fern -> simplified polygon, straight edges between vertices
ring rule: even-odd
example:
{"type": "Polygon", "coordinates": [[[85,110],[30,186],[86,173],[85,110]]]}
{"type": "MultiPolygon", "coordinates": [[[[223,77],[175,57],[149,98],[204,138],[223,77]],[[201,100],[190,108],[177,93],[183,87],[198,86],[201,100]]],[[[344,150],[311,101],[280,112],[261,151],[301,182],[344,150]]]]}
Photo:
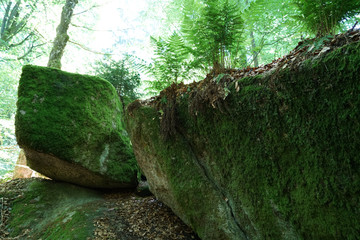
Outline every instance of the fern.
{"type": "Polygon", "coordinates": [[[186,39],[192,46],[195,58],[199,58],[207,65],[212,65],[213,69],[219,70],[223,68],[231,66],[231,56],[236,55],[239,51],[238,45],[236,43],[242,40],[243,21],[240,15],[241,13],[239,5],[233,3],[228,0],[206,0],[199,4],[193,1],[184,6],[184,18],[182,26],[182,31],[186,39]]]}
{"type": "Polygon", "coordinates": [[[330,34],[334,34],[336,29],[339,25],[342,20],[352,17],[360,13],[360,0],[345,0],[347,1],[339,0],[328,1],[326,0],[294,0],[294,2],[297,6],[301,14],[297,16],[297,19],[304,23],[309,30],[311,32],[319,36],[324,36],[330,34]]]}
{"type": "Polygon", "coordinates": [[[151,37],[151,44],[154,50],[154,54],[155,56],[150,64],[141,59],[134,56],[129,56],[130,61],[134,67],[134,68],[151,77],[151,80],[144,80],[144,83],[148,86],[144,89],[151,95],[156,94],[173,83],[178,83],[192,79],[197,78],[196,69],[198,69],[201,64],[199,64],[198,60],[193,58],[191,49],[185,43],[183,38],[178,33],[174,32],[172,35],[166,38],[159,38],[151,37]]]}

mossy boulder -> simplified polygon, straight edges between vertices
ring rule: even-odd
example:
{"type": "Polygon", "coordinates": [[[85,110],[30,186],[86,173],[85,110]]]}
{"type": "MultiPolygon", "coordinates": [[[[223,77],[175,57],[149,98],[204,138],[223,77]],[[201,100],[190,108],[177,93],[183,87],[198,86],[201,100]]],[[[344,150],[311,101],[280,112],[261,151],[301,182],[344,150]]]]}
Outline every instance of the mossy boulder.
{"type": "Polygon", "coordinates": [[[294,68],[283,68],[272,73],[228,81],[226,87],[227,93],[224,98],[211,98],[207,95],[198,95],[211,83],[214,89],[224,89],[219,80],[193,84],[170,91],[174,95],[164,94],[152,102],[135,102],[128,106],[127,126],[138,162],[150,185],[150,190],[162,201],[172,208],[181,219],[195,230],[202,239],[358,239],[360,233],[360,43],[352,43],[316,58],[310,59],[294,68]],[[160,134],[165,131],[171,134],[160,134]]]}
{"type": "Polygon", "coordinates": [[[48,177],[89,187],[102,188],[135,187],[137,183],[137,166],[127,134],[123,127],[121,113],[122,107],[115,89],[109,82],[96,77],[69,73],[55,69],[43,67],[26,65],[23,69],[19,85],[16,120],[16,135],[19,146],[24,149],[28,164],[31,168],[48,177]]]}

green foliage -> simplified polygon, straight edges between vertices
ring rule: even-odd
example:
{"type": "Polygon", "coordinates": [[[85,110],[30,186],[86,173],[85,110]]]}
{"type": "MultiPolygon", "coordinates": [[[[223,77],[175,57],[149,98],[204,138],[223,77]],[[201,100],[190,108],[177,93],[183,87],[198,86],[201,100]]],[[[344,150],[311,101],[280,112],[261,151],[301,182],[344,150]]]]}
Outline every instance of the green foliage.
{"type": "Polygon", "coordinates": [[[154,77],[155,81],[145,81],[150,86],[145,90],[156,92],[158,92],[169,86],[173,83],[179,83],[195,77],[194,76],[193,67],[196,61],[191,61],[191,56],[188,48],[185,44],[183,38],[176,33],[173,33],[170,37],[166,38],[161,38],[157,39],[152,36],[151,40],[154,50],[155,56],[152,63],[148,67],[148,73],[154,77]]]}
{"type": "Polygon", "coordinates": [[[16,108],[17,90],[17,86],[18,82],[19,72],[18,68],[22,67],[16,62],[0,62],[0,119],[9,119],[14,116],[16,108]]]}
{"type": "Polygon", "coordinates": [[[323,36],[329,34],[334,34],[337,26],[339,26],[340,22],[344,20],[354,16],[360,13],[360,1],[356,0],[335,0],[331,1],[325,0],[293,0],[302,14],[298,17],[306,26],[310,31],[318,36],[323,36]]]}
{"type": "Polygon", "coordinates": [[[5,52],[7,56],[5,59],[9,60],[13,60],[28,59],[35,50],[35,49],[41,45],[36,44],[38,38],[33,30],[29,24],[29,21],[33,14],[38,4],[38,0],[32,1],[25,1],[25,5],[22,0],[17,0],[14,5],[13,1],[10,0],[3,2],[4,9],[0,9],[0,51],[5,52]]]}
{"type": "Polygon", "coordinates": [[[193,54],[196,59],[200,59],[207,65],[212,65],[214,70],[220,70],[226,67],[231,67],[232,65],[231,59],[238,55],[241,49],[237,43],[242,41],[243,22],[239,5],[228,0],[206,0],[204,3],[199,5],[198,12],[193,11],[194,1],[190,1],[191,4],[186,4],[184,7],[184,19],[182,27],[182,30],[186,39],[190,44],[193,49],[193,54]]]}
{"type": "Polygon", "coordinates": [[[29,15],[29,14],[25,15],[24,18],[19,21],[20,10],[20,6],[21,0],[20,0],[16,2],[14,7],[12,9],[12,3],[13,2],[9,1],[6,7],[5,13],[3,17],[1,26],[0,37],[4,44],[5,43],[9,43],[14,36],[18,34],[26,25],[26,20],[28,19],[29,15]]]}
{"type": "MultiPolygon", "coordinates": [[[[180,6],[183,10],[183,20],[180,33],[175,32],[168,37],[158,38],[151,37],[151,43],[154,48],[155,56],[152,63],[148,64],[141,62],[137,64],[142,71],[151,76],[153,80],[145,81],[148,85],[147,89],[150,93],[155,94],[159,92],[173,83],[177,83],[189,80],[197,80],[200,73],[203,74],[211,66],[217,71],[221,70],[226,67],[234,67],[239,61],[239,54],[245,55],[240,44],[242,32],[243,22],[241,18],[239,5],[227,0],[209,0],[204,3],[194,0],[192,1],[175,1],[174,6],[180,6]]],[[[241,59],[246,59],[243,55],[241,59]]]]}
{"type": "Polygon", "coordinates": [[[140,84],[140,74],[132,70],[127,66],[127,59],[116,61],[106,56],[103,60],[97,61],[94,67],[96,77],[97,76],[103,78],[109,81],[115,88],[119,96],[124,96],[129,97],[132,101],[139,97],[138,88],[140,84]]]}
{"type": "Polygon", "coordinates": [[[18,74],[19,74],[17,68],[21,66],[15,62],[0,62],[0,175],[1,181],[10,179],[14,169],[17,158],[19,151],[16,141],[15,134],[14,121],[14,117],[16,109],[18,74]]]}
{"type": "Polygon", "coordinates": [[[178,83],[190,80],[198,80],[200,76],[199,73],[201,68],[201,64],[199,60],[194,58],[192,54],[192,49],[186,46],[184,39],[179,34],[174,32],[171,36],[164,38],[158,37],[160,38],[151,37],[151,44],[154,50],[154,54],[155,56],[150,64],[139,58],[133,56],[129,56],[130,61],[135,68],[152,78],[143,82],[147,85],[146,90],[150,96],[157,94],[162,90],[174,83],[178,83]]]}
{"type": "Polygon", "coordinates": [[[154,67],[153,72],[157,79],[164,82],[173,83],[178,83],[183,79],[188,77],[186,69],[190,63],[185,62],[188,58],[189,53],[186,49],[184,41],[177,33],[173,33],[171,36],[165,39],[160,38],[158,39],[151,37],[151,41],[154,48],[155,57],[154,62],[154,67]]]}
{"type": "Polygon", "coordinates": [[[257,0],[255,1],[247,1],[243,15],[243,17],[245,24],[245,30],[244,34],[246,37],[244,44],[247,48],[247,55],[252,56],[248,60],[248,65],[252,65],[254,62],[254,66],[262,64],[266,64],[277,58],[281,57],[285,55],[294,48],[299,41],[301,37],[306,37],[301,27],[298,23],[292,16],[298,14],[297,8],[292,4],[292,0],[257,0]]]}

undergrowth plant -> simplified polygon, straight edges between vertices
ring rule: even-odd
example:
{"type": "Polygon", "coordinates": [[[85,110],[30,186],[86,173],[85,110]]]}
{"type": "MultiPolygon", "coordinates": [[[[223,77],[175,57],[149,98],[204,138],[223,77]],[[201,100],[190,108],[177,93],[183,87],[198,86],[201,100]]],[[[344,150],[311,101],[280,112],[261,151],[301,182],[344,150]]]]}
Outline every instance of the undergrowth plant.
{"type": "Polygon", "coordinates": [[[188,79],[192,76],[190,73],[192,66],[190,58],[190,53],[185,45],[183,38],[179,34],[174,32],[172,35],[166,38],[157,38],[151,37],[151,43],[154,49],[155,56],[153,59],[153,63],[147,67],[147,72],[156,79],[153,81],[145,81],[148,85],[147,90],[152,91],[160,91],[165,88],[169,86],[173,83],[178,83],[188,79]]]}
{"type": "Polygon", "coordinates": [[[209,66],[212,66],[214,71],[218,72],[227,67],[231,67],[232,65],[231,59],[239,53],[241,49],[238,43],[242,41],[243,23],[239,4],[228,0],[207,0],[202,2],[201,6],[196,14],[191,4],[185,5],[183,10],[184,18],[182,28],[185,38],[194,51],[195,58],[200,59],[209,66]]]}
{"type": "Polygon", "coordinates": [[[140,74],[137,72],[132,70],[127,66],[126,59],[119,60],[117,61],[107,57],[106,57],[100,61],[96,62],[95,67],[94,65],[95,75],[96,75],[109,81],[115,88],[119,96],[123,97],[127,97],[134,100],[140,96],[139,91],[138,93],[138,88],[140,84],[140,74]]]}
{"type": "Polygon", "coordinates": [[[146,84],[145,90],[151,95],[157,94],[162,90],[168,87],[173,83],[177,84],[185,81],[198,79],[199,70],[203,69],[202,62],[194,57],[192,49],[186,45],[182,36],[178,33],[175,32],[168,37],[159,38],[151,37],[151,44],[154,50],[154,55],[150,64],[143,60],[134,56],[129,56],[130,61],[136,69],[146,74],[150,79],[142,81],[146,84]]]}
{"type": "Polygon", "coordinates": [[[330,34],[335,34],[337,28],[342,21],[354,16],[360,13],[360,0],[335,0],[331,1],[325,0],[294,0],[294,2],[299,9],[300,13],[297,17],[300,21],[304,23],[307,29],[318,37],[324,36],[330,34]]]}

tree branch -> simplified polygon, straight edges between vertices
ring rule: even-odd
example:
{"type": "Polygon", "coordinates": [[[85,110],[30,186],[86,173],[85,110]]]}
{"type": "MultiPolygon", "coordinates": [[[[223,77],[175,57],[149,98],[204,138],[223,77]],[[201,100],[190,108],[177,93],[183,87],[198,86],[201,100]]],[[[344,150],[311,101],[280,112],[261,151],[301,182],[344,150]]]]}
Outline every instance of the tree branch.
{"type": "MultiPolygon", "coordinates": [[[[89,31],[98,32],[113,32],[113,30],[99,30],[90,28],[86,26],[80,26],[73,23],[71,23],[71,26],[78,27],[76,28],[81,28],[85,29],[89,31]]],[[[125,28],[127,29],[121,29],[123,30],[127,30],[131,28],[125,28]]]]}
{"type": "Polygon", "coordinates": [[[95,54],[104,55],[115,55],[113,54],[100,52],[92,50],[89,48],[79,43],[69,40],[69,43],[71,43],[81,48],[82,48],[82,49],[95,54]]]}
{"type": "Polygon", "coordinates": [[[94,8],[100,7],[102,5],[95,5],[97,4],[94,5],[87,9],[83,11],[78,13],[74,13],[73,16],[80,15],[89,11],[93,9],[94,8]]]}
{"type": "Polygon", "coordinates": [[[31,33],[26,37],[22,40],[22,41],[18,43],[12,44],[9,45],[8,49],[19,46],[20,45],[21,45],[26,41],[32,36],[35,34],[31,33]]]}

